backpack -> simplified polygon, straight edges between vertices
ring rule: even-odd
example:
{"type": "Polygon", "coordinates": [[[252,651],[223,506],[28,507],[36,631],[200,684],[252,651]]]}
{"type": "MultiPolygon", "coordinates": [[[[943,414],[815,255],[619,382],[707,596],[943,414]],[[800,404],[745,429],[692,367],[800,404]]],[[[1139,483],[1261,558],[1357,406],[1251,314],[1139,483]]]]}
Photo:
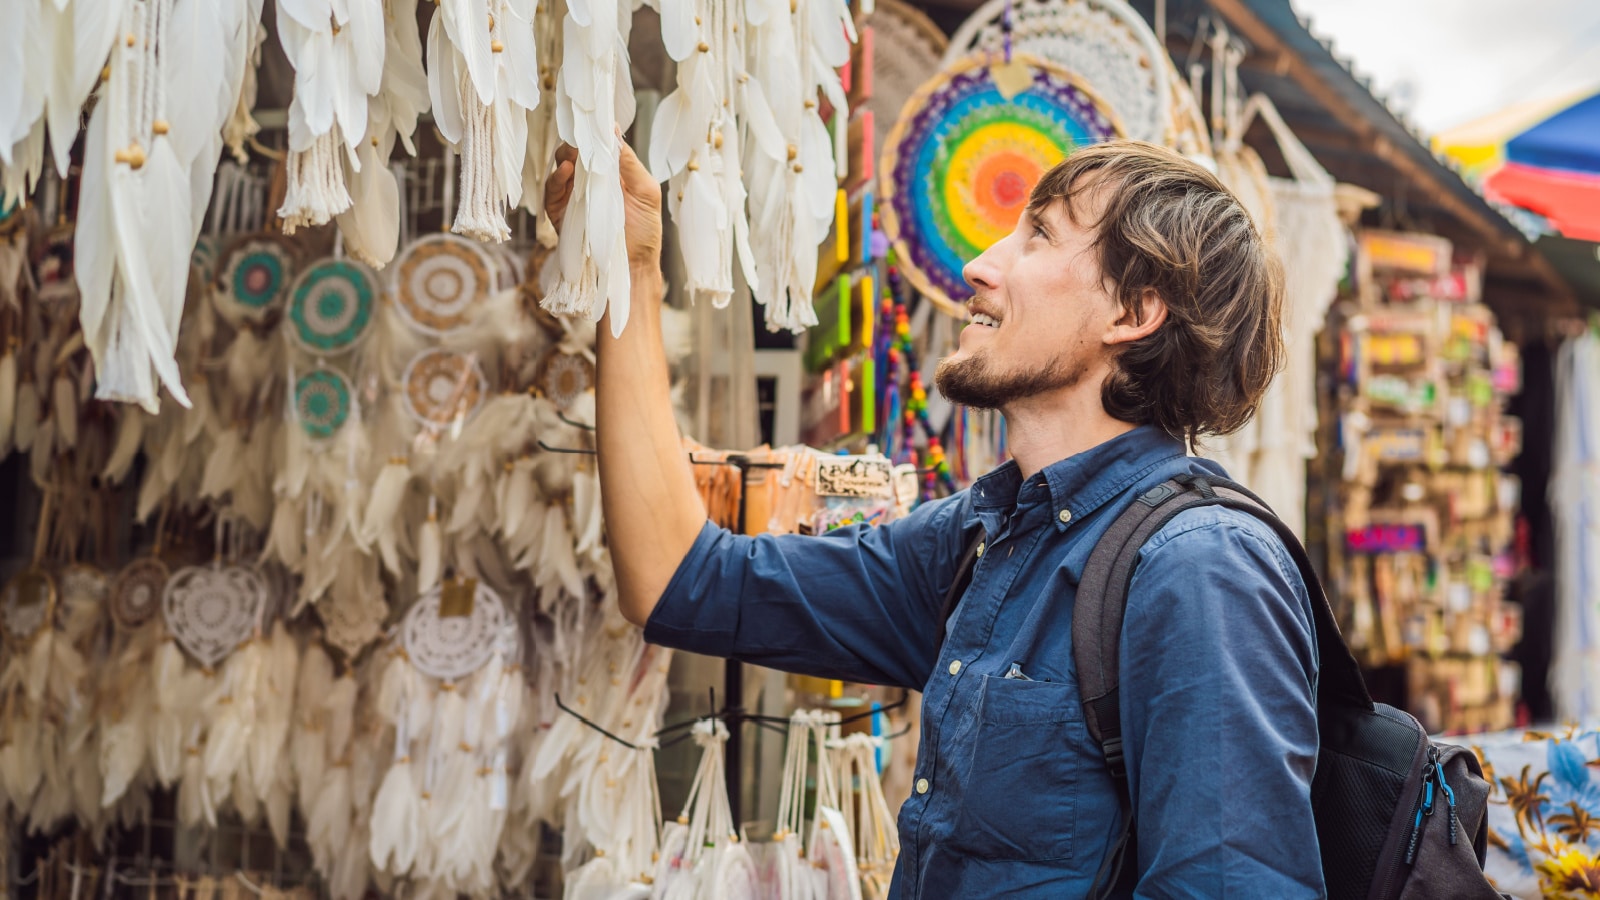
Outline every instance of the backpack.
{"type": "MultiPolygon", "coordinates": [[[[1371,700],[1357,664],[1342,637],[1318,577],[1297,537],[1261,500],[1236,483],[1207,476],[1183,474],[1144,492],[1116,519],[1092,551],[1078,588],[1073,615],[1073,653],[1088,732],[1102,749],[1107,768],[1118,789],[1123,828],[1097,874],[1090,898],[1105,897],[1136,869],[1123,864],[1132,853],[1133,817],[1127,781],[1118,702],[1120,637],[1129,586],[1144,542],[1180,512],[1202,506],[1224,506],[1250,513],[1273,528],[1297,564],[1313,606],[1320,671],[1316,701],[1320,745],[1310,794],[1329,900],[1498,900],[1502,897],[1481,872],[1487,848],[1487,785],[1477,756],[1462,747],[1431,742],[1419,722],[1406,712],[1371,700]]],[[[964,556],[944,604],[942,628],[971,581],[977,540],[964,556]]]]}

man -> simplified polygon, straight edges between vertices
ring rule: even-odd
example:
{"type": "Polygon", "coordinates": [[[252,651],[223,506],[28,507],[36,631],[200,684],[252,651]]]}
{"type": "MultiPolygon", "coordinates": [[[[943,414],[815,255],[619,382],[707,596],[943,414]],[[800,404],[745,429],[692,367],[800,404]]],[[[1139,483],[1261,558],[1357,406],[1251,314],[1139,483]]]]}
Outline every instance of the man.
{"type": "MultiPolygon", "coordinates": [[[[1040,181],[1016,230],[965,267],[974,294],[958,351],[939,365],[937,385],[953,401],[1004,413],[1013,459],[951,498],[924,504],[901,522],[816,536],[737,537],[708,523],[674,425],[659,327],[660,188],[625,148],[623,162],[635,316],[620,339],[599,329],[598,438],[606,520],[623,611],[653,642],[795,672],[923,690],[922,732],[912,795],[899,814],[901,847],[894,897],[1085,897],[1122,826],[1116,787],[1085,727],[1070,647],[1075,588],[1094,543],[1134,497],[1178,473],[1221,473],[1213,463],[1185,456],[1187,443],[1237,429],[1249,418],[1279,364],[1281,287],[1269,252],[1241,206],[1210,173],[1165,148],[1118,141],[1080,149],[1040,181]],[[983,536],[972,579],[940,645],[942,599],[971,540],[983,536]]],[[[1318,741],[1314,708],[1317,664],[1310,600],[1294,563],[1271,529],[1246,514],[1212,506],[1182,513],[1145,543],[1131,588],[1122,638],[1121,709],[1137,851],[1111,897],[1318,897],[1324,889],[1309,794],[1318,741]]],[[[562,158],[548,207],[558,217],[570,192],[571,158],[562,158]]]]}

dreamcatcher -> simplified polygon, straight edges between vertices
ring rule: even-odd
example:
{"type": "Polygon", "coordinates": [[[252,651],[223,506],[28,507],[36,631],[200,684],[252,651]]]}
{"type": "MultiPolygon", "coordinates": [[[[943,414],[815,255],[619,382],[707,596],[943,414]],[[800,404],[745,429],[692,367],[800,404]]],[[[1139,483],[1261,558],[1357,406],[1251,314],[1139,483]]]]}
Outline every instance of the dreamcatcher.
{"type": "Polygon", "coordinates": [[[839,716],[836,712],[816,711],[808,723],[816,754],[817,766],[817,785],[810,837],[807,846],[807,856],[811,862],[810,874],[813,880],[813,896],[819,900],[862,900],[861,881],[852,839],[850,822],[841,811],[842,793],[849,788],[840,784],[838,771],[832,762],[831,741],[837,737],[839,716]]]}
{"type": "Polygon", "coordinates": [[[296,280],[290,294],[286,325],[291,341],[303,351],[316,356],[335,356],[348,352],[366,335],[372,325],[380,292],[379,282],[375,274],[364,265],[349,259],[324,259],[307,267],[296,280]]]}
{"type": "Polygon", "coordinates": [[[873,146],[881,151],[888,146],[888,136],[905,105],[923,84],[939,72],[949,40],[945,32],[922,11],[901,0],[876,0],[873,10],[866,21],[874,31],[875,45],[890,52],[879,52],[874,55],[872,93],[866,104],[873,112],[875,137],[873,146]]]}
{"type": "Polygon", "coordinates": [[[836,775],[834,780],[839,789],[840,817],[850,828],[864,900],[884,900],[888,897],[900,845],[895,817],[885,798],[877,763],[880,741],[869,735],[857,733],[844,738],[835,748],[836,775]]]}
{"type": "Polygon", "coordinates": [[[259,323],[281,309],[298,275],[298,270],[292,243],[285,239],[262,235],[240,238],[218,256],[216,286],[212,293],[213,303],[220,314],[236,327],[259,323]]]}
{"type": "Polygon", "coordinates": [[[897,249],[902,270],[916,288],[952,315],[964,317],[959,305],[970,292],[961,274],[965,263],[1014,229],[1036,180],[1077,147],[1119,136],[1120,130],[1110,112],[1072,74],[1051,63],[1018,56],[1031,73],[1025,89],[1006,100],[990,66],[978,58],[961,63],[932,79],[908,102],[889,139],[881,175],[882,218],[884,230],[897,249]]]}
{"type": "MultiPolygon", "coordinates": [[[[393,289],[394,307],[409,326],[425,334],[439,336],[459,331],[469,323],[476,309],[487,304],[491,295],[500,289],[503,265],[480,245],[451,235],[431,235],[409,245],[401,255],[395,269],[393,289]]],[[[520,277],[506,283],[520,283],[520,277]]]]}

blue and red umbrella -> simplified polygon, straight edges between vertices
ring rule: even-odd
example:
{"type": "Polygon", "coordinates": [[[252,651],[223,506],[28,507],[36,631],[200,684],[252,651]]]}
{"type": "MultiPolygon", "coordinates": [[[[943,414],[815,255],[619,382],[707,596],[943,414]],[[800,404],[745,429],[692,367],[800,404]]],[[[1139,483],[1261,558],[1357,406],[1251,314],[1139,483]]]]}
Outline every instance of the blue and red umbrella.
{"type": "Polygon", "coordinates": [[[1600,242],[1600,93],[1595,93],[1555,113],[1505,141],[1504,164],[1485,175],[1484,184],[1485,193],[1545,217],[1564,237],[1600,242]]]}

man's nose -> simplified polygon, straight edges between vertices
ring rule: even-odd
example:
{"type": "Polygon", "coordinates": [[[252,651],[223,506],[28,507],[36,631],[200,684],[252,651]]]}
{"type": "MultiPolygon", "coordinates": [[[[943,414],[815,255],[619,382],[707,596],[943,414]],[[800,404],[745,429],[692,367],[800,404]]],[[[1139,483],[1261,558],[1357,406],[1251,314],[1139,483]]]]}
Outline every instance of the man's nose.
{"type": "Polygon", "coordinates": [[[963,279],[978,292],[997,290],[1000,283],[999,267],[997,266],[995,247],[990,247],[963,267],[963,279]]]}

